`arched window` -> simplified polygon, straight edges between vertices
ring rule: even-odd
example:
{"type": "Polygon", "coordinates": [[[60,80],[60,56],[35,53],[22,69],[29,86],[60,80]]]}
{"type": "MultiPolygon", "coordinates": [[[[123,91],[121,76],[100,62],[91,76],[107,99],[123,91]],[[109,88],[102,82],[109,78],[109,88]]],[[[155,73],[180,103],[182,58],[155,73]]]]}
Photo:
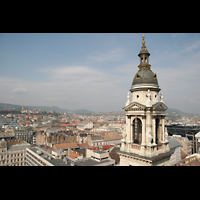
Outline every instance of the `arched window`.
{"type": "Polygon", "coordinates": [[[140,144],[141,144],[142,140],[142,123],[140,119],[139,118],[135,118],[133,121],[133,128],[132,126],[133,130],[133,137],[132,135],[133,139],[133,143],[140,144]]]}

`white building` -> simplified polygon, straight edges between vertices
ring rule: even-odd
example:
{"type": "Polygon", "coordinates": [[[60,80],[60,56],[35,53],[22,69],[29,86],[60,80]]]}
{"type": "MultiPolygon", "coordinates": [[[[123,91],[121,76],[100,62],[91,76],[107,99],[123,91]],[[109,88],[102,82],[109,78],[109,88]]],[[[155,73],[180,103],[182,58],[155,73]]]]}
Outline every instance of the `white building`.
{"type": "Polygon", "coordinates": [[[76,128],[80,130],[91,129],[95,126],[94,125],[93,122],[89,122],[91,123],[79,123],[76,128]]]}
{"type": "Polygon", "coordinates": [[[115,164],[115,160],[110,158],[109,159],[109,155],[108,152],[100,151],[98,151],[88,150],[86,154],[87,154],[87,157],[83,159],[81,159],[75,162],[75,166],[114,166],[115,164]]]}

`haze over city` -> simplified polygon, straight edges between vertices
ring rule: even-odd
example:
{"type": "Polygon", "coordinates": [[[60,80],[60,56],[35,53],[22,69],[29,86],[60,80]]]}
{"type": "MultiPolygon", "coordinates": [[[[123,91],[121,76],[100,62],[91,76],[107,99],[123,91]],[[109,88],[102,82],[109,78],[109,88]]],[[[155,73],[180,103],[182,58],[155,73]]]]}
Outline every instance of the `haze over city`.
{"type": "MultiPolygon", "coordinates": [[[[139,60],[138,54],[142,45],[142,33],[45,33],[11,33],[13,34],[4,33],[0,35],[0,90],[1,94],[0,103],[20,104],[36,106],[58,106],[62,108],[73,110],[80,109],[86,109],[94,111],[121,111],[125,105],[127,93],[129,91],[134,76],[138,70],[139,60]]],[[[200,114],[200,94],[198,88],[200,84],[200,33],[169,33],[165,34],[151,33],[144,33],[147,48],[151,54],[149,63],[150,63],[153,71],[157,73],[158,82],[164,97],[165,104],[170,108],[178,109],[184,112],[200,114]]]]}

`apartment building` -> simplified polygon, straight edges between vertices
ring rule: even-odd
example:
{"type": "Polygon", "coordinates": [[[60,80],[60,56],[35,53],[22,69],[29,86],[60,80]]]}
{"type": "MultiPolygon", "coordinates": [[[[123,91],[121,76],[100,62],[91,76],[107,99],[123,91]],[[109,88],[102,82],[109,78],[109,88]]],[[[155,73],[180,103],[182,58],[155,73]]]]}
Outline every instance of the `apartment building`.
{"type": "Polygon", "coordinates": [[[21,140],[25,141],[31,144],[33,144],[35,141],[34,132],[31,128],[27,127],[19,127],[22,129],[16,129],[14,132],[14,133],[16,140],[20,141],[21,140]]]}
{"type": "Polygon", "coordinates": [[[69,163],[65,162],[61,159],[58,159],[53,155],[45,151],[39,147],[35,146],[36,147],[30,147],[26,148],[26,165],[29,166],[69,166],[69,163]]]}
{"type": "Polygon", "coordinates": [[[0,142],[0,166],[25,166],[26,164],[26,148],[30,146],[30,144],[26,143],[18,144],[20,143],[13,145],[7,145],[6,141],[3,138],[0,142]]]}
{"type": "Polygon", "coordinates": [[[174,138],[178,140],[178,141],[181,145],[182,146],[181,149],[186,155],[191,155],[192,153],[192,145],[188,138],[187,137],[183,137],[180,135],[173,135],[172,138],[174,138]]]}

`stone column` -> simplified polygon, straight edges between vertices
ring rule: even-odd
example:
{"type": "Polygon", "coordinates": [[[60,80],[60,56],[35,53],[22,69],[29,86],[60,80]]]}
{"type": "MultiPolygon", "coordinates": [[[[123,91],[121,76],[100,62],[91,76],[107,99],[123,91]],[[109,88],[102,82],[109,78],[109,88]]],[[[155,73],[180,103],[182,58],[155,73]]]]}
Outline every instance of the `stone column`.
{"type": "Polygon", "coordinates": [[[133,142],[133,123],[134,117],[132,116],[130,120],[130,140],[132,144],[133,142]]]}
{"type": "Polygon", "coordinates": [[[148,135],[151,134],[152,134],[152,126],[151,113],[150,108],[148,108],[146,114],[146,141],[148,144],[147,140],[148,142],[148,135]]]}
{"type": "Polygon", "coordinates": [[[142,141],[141,145],[146,145],[146,140],[145,136],[146,132],[145,129],[146,131],[146,116],[142,116],[142,141]]]}
{"type": "Polygon", "coordinates": [[[126,139],[128,143],[130,139],[130,116],[126,116],[126,131],[127,139],[126,139]]]}
{"type": "Polygon", "coordinates": [[[152,116],[152,132],[153,140],[153,144],[156,145],[156,131],[155,120],[155,116],[152,116]]]}

